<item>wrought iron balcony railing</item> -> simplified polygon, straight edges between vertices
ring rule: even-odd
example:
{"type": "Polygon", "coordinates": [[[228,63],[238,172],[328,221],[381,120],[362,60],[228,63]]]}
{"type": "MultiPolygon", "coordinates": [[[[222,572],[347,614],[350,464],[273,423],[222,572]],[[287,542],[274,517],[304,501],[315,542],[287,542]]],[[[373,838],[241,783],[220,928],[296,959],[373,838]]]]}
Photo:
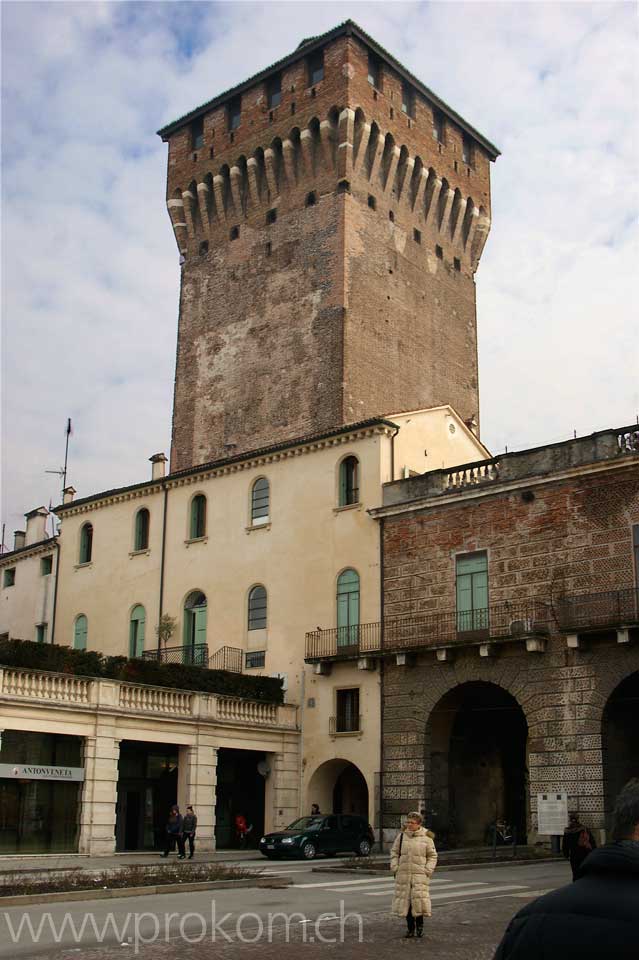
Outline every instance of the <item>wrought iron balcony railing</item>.
{"type": "Polygon", "coordinates": [[[467,612],[448,612],[390,619],[385,621],[312,631],[306,634],[306,660],[312,662],[324,659],[338,660],[424,649],[435,649],[454,645],[479,643],[494,640],[505,640],[547,635],[550,631],[551,617],[549,605],[538,599],[499,602],[489,607],[467,612]]]}
{"type": "Polygon", "coordinates": [[[329,717],[329,733],[333,735],[341,733],[358,733],[362,731],[362,719],[361,715],[340,714],[329,717]]]}
{"type": "Polygon", "coordinates": [[[208,665],[210,669],[221,670],[238,673],[243,673],[244,652],[242,649],[229,646],[223,646],[216,651],[211,657],[208,665]]]}
{"type": "Polygon", "coordinates": [[[208,667],[209,663],[208,645],[204,644],[197,644],[193,645],[187,645],[157,649],[143,651],[142,658],[148,660],[155,660],[159,662],[166,663],[192,665],[208,667]]]}
{"type": "Polygon", "coordinates": [[[627,627],[639,624],[639,587],[631,587],[614,591],[568,596],[557,602],[555,611],[558,624],[562,631],[589,632],[620,627],[627,627]]]}

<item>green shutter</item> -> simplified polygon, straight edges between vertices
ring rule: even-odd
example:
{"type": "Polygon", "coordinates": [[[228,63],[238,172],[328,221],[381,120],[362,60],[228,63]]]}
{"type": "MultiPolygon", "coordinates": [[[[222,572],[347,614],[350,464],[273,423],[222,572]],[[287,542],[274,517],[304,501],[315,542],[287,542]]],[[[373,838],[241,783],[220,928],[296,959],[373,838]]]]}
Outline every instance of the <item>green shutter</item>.
{"type": "Polygon", "coordinates": [[[338,646],[349,646],[357,644],[358,636],[360,588],[358,574],[353,570],[346,570],[339,576],[337,588],[337,608],[338,646]]]}
{"type": "Polygon", "coordinates": [[[143,606],[137,605],[132,611],[130,623],[130,656],[134,658],[141,657],[144,650],[145,628],[145,610],[143,606]]]}
{"type": "Polygon", "coordinates": [[[74,626],[74,640],[73,645],[75,650],[86,650],[87,644],[88,625],[86,616],[81,615],[76,618],[74,626]]]}
{"type": "Polygon", "coordinates": [[[467,632],[488,629],[488,580],[487,557],[485,552],[457,557],[456,570],[456,588],[457,628],[459,632],[467,632]]]}
{"type": "Polygon", "coordinates": [[[343,506],[347,504],[347,461],[344,459],[340,465],[339,478],[339,506],[343,506]]]}

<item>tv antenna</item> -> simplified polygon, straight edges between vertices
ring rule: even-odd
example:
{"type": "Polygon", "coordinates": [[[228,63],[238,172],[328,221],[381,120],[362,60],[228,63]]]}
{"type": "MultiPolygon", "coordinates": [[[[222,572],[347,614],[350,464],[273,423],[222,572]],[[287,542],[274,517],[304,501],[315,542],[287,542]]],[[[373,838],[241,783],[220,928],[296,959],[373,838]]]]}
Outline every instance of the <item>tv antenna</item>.
{"type": "Polygon", "coordinates": [[[68,418],[65,432],[66,436],[64,465],[56,470],[44,470],[45,473],[57,475],[62,479],[62,500],[64,496],[64,491],[66,487],[67,468],[68,462],[69,439],[72,434],[72,423],[71,418],[68,418]]]}

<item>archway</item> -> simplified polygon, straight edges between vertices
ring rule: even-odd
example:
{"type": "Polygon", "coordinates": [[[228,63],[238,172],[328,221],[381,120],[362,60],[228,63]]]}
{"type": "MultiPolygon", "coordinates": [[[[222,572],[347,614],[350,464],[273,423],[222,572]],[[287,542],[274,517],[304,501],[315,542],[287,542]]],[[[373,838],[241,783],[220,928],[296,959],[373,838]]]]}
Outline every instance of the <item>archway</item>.
{"type": "Polygon", "coordinates": [[[337,758],[325,762],[318,767],[310,779],[307,792],[307,812],[310,812],[311,804],[317,803],[322,813],[353,814],[369,819],[369,791],[365,777],[356,765],[346,760],[337,758]]]}
{"type": "Polygon", "coordinates": [[[488,841],[491,824],[500,817],[517,829],[518,842],[525,842],[527,826],[528,778],[526,749],[528,729],[523,711],[513,696],[496,684],[474,680],[455,687],[441,698],[431,713],[427,728],[427,748],[430,752],[430,776],[427,780],[427,813],[442,842],[451,847],[482,845],[488,841]]]}
{"type": "Polygon", "coordinates": [[[606,702],[602,717],[602,751],[606,828],[610,830],[612,813],[617,795],[628,780],[639,775],[639,741],[636,734],[639,709],[639,671],[631,674],[618,684],[606,702]]]}

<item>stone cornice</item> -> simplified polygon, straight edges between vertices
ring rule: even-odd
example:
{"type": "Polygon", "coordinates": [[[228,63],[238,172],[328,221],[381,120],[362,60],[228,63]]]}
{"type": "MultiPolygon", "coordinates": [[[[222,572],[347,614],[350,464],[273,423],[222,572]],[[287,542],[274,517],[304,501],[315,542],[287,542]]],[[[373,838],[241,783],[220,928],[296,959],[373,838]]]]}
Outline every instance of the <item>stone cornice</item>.
{"type": "Polygon", "coordinates": [[[54,549],[58,542],[58,536],[43,541],[39,541],[16,550],[0,555],[0,567],[21,561],[26,558],[43,553],[47,553],[54,549]]]}

